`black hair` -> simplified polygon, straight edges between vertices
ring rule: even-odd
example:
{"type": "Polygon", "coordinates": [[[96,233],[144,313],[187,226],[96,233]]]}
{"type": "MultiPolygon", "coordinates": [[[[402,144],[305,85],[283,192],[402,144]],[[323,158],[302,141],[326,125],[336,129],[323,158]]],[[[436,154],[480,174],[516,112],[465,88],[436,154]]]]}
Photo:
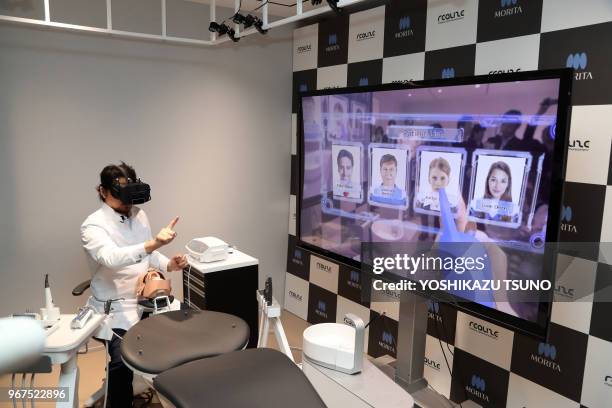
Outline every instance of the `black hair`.
{"type": "Polygon", "coordinates": [[[394,163],[395,167],[397,167],[397,161],[394,155],[388,154],[386,154],[382,156],[380,160],[380,167],[382,167],[384,163],[394,163]]]}
{"type": "Polygon", "coordinates": [[[99,199],[104,202],[104,198],[99,188],[102,187],[109,193],[112,188],[113,184],[119,179],[123,177],[132,181],[136,181],[137,179],[136,171],[133,167],[122,161],[121,161],[119,165],[110,164],[103,168],[103,169],[100,173],[100,183],[97,189],[99,195],[99,199]]]}
{"type": "Polygon", "coordinates": [[[349,159],[351,163],[352,166],[353,164],[353,155],[348,151],[344,149],[343,149],[338,153],[337,160],[337,165],[340,166],[340,162],[343,157],[345,157],[349,159]]]}

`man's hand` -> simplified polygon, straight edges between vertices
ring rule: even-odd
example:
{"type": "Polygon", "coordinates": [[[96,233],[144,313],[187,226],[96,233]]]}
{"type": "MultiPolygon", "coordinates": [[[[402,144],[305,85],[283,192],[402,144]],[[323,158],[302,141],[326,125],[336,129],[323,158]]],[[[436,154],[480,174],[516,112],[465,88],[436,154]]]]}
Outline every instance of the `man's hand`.
{"type": "Polygon", "coordinates": [[[169,262],[167,268],[167,272],[178,271],[183,270],[188,264],[187,258],[186,255],[182,254],[178,254],[174,256],[173,256],[169,262]]]}
{"type": "Polygon", "coordinates": [[[162,228],[153,240],[150,240],[145,243],[145,250],[149,254],[163,246],[168,244],[178,235],[173,229],[180,217],[175,217],[166,227],[162,228]]]}

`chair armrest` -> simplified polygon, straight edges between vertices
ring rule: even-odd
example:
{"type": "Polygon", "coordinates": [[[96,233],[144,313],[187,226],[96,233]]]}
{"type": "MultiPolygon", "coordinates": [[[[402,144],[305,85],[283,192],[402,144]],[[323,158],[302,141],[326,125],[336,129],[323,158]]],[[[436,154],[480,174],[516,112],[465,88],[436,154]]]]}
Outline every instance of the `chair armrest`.
{"type": "Polygon", "coordinates": [[[75,296],[79,296],[83,294],[85,290],[89,288],[91,283],[91,279],[89,279],[77,285],[72,291],[72,295],[75,296]]]}

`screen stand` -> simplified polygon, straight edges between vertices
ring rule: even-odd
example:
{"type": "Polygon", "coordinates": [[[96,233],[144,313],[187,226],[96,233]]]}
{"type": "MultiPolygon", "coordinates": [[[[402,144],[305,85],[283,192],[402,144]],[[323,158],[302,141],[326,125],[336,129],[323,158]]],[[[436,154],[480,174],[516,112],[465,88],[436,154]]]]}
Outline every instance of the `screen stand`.
{"type": "MultiPolygon", "coordinates": [[[[459,406],[438,393],[429,387],[427,381],[423,376],[424,368],[425,351],[428,316],[427,299],[415,294],[403,294],[400,304],[400,312],[398,325],[397,358],[395,365],[395,381],[410,394],[418,405],[424,408],[454,408],[459,406]]],[[[463,408],[467,408],[470,401],[462,403],[463,408]]],[[[469,406],[473,407],[480,406],[476,404],[469,406]]]]}

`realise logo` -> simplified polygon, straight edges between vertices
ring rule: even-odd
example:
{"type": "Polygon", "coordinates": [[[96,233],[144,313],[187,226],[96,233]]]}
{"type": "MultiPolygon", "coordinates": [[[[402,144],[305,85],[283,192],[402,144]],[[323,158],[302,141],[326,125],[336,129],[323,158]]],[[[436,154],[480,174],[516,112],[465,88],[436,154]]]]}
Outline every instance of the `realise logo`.
{"type": "Polygon", "coordinates": [[[311,50],[311,44],[305,44],[307,45],[298,46],[297,49],[297,53],[300,54],[308,52],[312,51],[311,50]]]}
{"type": "Polygon", "coordinates": [[[457,10],[452,12],[444,13],[439,15],[437,20],[439,25],[440,24],[459,20],[464,19],[465,15],[465,10],[461,9],[463,10],[457,10]]]}
{"type": "Polygon", "coordinates": [[[499,337],[499,331],[491,329],[490,327],[487,327],[482,324],[473,321],[469,321],[469,328],[474,331],[478,333],[482,334],[491,338],[496,339],[499,337]]]}
{"type": "Polygon", "coordinates": [[[590,140],[584,140],[574,139],[568,146],[569,150],[576,151],[589,151],[590,149],[590,140]]]}
{"type": "Polygon", "coordinates": [[[369,79],[367,77],[363,77],[359,79],[359,86],[367,86],[369,83],[369,79]]]}
{"type": "Polygon", "coordinates": [[[307,92],[308,90],[308,88],[307,84],[300,84],[298,90],[300,92],[307,92]]]}

